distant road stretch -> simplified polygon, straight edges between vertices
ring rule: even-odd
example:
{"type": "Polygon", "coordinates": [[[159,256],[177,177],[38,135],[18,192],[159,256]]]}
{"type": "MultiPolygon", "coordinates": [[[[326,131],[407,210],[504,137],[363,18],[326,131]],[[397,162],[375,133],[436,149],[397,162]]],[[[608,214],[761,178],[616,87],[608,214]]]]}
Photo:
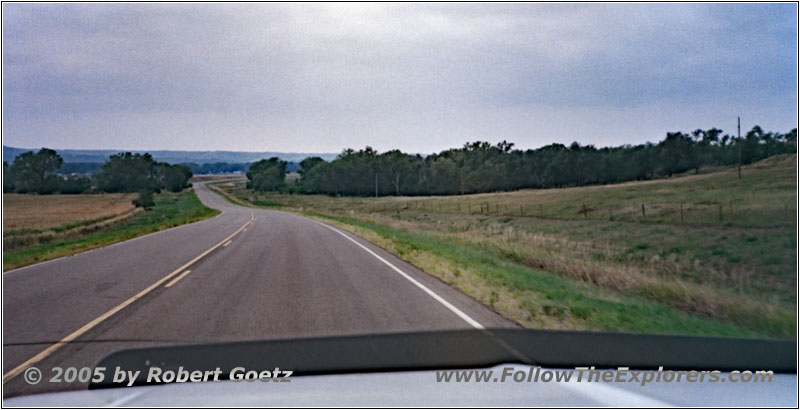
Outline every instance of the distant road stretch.
{"type": "MultiPolygon", "coordinates": [[[[108,354],[127,348],[186,343],[232,341],[482,327],[507,327],[515,325],[456,290],[372,244],[345,231],[300,216],[277,211],[246,208],[230,204],[201,184],[194,184],[198,196],[207,206],[224,211],[213,219],[178,227],[72,256],[13,270],[3,274],[3,376],[4,397],[53,390],[50,384],[27,385],[21,372],[33,365],[47,373],[51,367],[91,367],[108,354]]],[[[82,388],[86,384],[74,384],[68,388],[82,388]]]]}

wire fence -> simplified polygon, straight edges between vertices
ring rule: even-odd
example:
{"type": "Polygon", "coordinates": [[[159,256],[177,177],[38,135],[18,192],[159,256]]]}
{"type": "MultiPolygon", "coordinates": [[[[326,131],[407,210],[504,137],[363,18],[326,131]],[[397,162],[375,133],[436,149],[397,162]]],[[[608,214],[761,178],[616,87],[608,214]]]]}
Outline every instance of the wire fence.
{"type": "Polygon", "coordinates": [[[558,220],[584,220],[674,224],[681,225],[725,225],[747,227],[776,227],[797,226],[797,204],[792,201],[760,201],[754,198],[744,198],[724,200],[690,201],[585,201],[544,201],[540,203],[520,198],[501,198],[497,200],[449,198],[398,198],[384,197],[380,199],[368,198],[338,198],[319,196],[310,201],[302,196],[295,197],[290,195],[278,197],[267,195],[250,195],[249,200],[270,204],[300,208],[308,210],[343,212],[392,213],[417,212],[459,215],[536,218],[558,220]]]}
{"type": "MultiPolygon", "coordinates": [[[[756,204],[733,200],[725,201],[658,203],[637,202],[625,203],[585,203],[561,204],[509,203],[486,201],[416,200],[367,204],[363,205],[368,212],[397,212],[418,211],[437,213],[517,217],[532,217],[548,219],[579,220],[596,220],[636,222],[683,224],[714,224],[767,227],[792,225],[796,223],[796,204],[782,203],[756,204]]],[[[362,208],[355,205],[353,209],[362,208]]]]}

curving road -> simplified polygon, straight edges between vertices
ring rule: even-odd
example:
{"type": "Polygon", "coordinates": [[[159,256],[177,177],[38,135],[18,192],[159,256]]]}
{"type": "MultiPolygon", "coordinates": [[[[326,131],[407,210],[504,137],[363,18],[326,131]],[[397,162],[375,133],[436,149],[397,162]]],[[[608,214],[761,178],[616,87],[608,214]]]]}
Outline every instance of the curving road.
{"type": "MultiPolygon", "coordinates": [[[[53,384],[43,383],[32,386],[24,381],[22,372],[30,365],[45,370],[58,366],[91,367],[111,352],[129,348],[180,343],[233,341],[479,327],[506,327],[515,325],[456,290],[359,237],[306,218],[283,212],[241,207],[229,203],[201,184],[194,184],[198,196],[207,206],[224,211],[213,219],[174,228],[83,253],[3,273],[3,397],[53,390],[53,384]]],[[[79,383],[55,385],[61,389],[86,387],[79,383]]]]}

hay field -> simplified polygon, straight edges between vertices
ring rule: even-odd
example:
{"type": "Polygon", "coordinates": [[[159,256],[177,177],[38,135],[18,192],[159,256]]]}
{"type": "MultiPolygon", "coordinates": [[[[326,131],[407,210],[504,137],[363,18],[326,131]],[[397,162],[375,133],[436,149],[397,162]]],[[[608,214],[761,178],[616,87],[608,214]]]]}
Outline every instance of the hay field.
{"type": "Polygon", "coordinates": [[[130,212],[134,209],[131,201],[137,194],[104,194],[82,195],[43,195],[3,194],[3,234],[7,235],[17,233],[32,233],[78,226],[89,223],[97,222],[130,212]]]}

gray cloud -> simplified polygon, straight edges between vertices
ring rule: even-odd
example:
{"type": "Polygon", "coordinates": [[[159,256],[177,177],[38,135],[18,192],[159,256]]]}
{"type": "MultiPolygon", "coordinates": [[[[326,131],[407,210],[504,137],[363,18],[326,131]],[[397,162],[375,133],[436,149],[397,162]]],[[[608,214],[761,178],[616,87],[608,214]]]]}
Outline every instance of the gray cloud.
{"type": "Polygon", "coordinates": [[[476,139],[509,139],[526,148],[557,141],[612,145],[658,139],[668,130],[718,126],[729,132],[737,114],[768,129],[785,131],[796,126],[797,98],[797,5],[776,4],[180,4],[3,4],[3,131],[5,145],[68,148],[213,149],[309,151],[332,151],[369,144],[381,150],[398,148],[415,152],[432,152],[476,139]]]}

